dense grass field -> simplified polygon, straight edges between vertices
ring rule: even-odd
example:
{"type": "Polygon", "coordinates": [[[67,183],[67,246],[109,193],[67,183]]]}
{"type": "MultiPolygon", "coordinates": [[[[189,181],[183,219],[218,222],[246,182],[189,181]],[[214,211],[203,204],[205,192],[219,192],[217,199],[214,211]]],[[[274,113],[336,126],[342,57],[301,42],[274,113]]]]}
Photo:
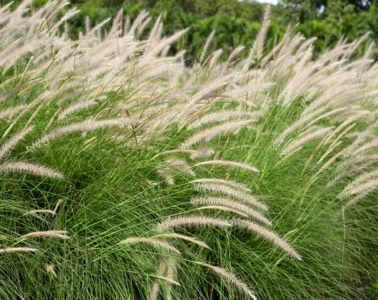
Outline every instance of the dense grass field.
{"type": "Polygon", "coordinates": [[[77,12],[73,9],[61,18],[56,17],[66,4],[62,1],[50,1],[39,10],[29,13],[29,1],[24,1],[16,10],[0,9],[0,282],[0,299],[374,299],[377,274],[378,232],[378,159],[378,64],[369,58],[376,46],[372,45],[362,58],[353,56],[363,39],[348,44],[341,40],[337,46],[316,59],[312,59],[314,40],[306,40],[288,30],[284,37],[268,55],[262,55],[269,19],[265,18],[260,32],[246,59],[237,57],[243,47],[236,48],[225,62],[220,60],[221,50],[208,54],[211,36],[203,47],[201,60],[189,69],[184,62],[184,53],[168,56],[169,49],[186,31],[178,32],[172,36],[162,37],[162,23],[157,19],[146,40],[137,39],[150,19],[143,12],[132,24],[119,13],[109,32],[103,32],[101,24],[91,26],[90,21],[78,40],[70,40],[65,22],[77,12]]]}

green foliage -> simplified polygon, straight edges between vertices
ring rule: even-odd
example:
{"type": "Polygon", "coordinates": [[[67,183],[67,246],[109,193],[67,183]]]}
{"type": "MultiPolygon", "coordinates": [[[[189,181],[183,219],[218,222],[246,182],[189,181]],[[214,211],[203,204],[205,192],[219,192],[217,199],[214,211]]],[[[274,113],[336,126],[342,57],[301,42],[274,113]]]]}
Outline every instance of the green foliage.
{"type": "MultiPolygon", "coordinates": [[[[143,10],[147,10],[155,20],[160,14],[164,22],[164,35],[171,34],[181,29],[190,28],[189,32],[182,39],[178,44],[170,49],[171,55],[185,48],[187,64],[191,64],[197,60],[202,46],[213,29],[217,33],[210,46],[210,50],[223,49],[222,59],[230,55],[230,50],[241,44],[249,48],[258,31],[263,13],[264,6],[253,1],[246,1],[242,3],[236,0],[218,0],[214,1],[200,0],[191,1],[185,0],[176,1],[170,0],[151,1],[147,0],[138,1],[132,0],[73,0],[72,4],[79,7],[80,13],[69,21],[72,29],[71,36],[77,39],[79,31],[84,31],[86,15],[90,17],[92,24],[97,24],[105,19],[114,17],[119,9],[123,9],[124,15],[130,17],[131,21],[143,10]]],[[[360,53],[364,51],[371,42],[378,43],[378,5],[372,5],[360,6],[357,1],[339,0],[335,1],[311,0],[286,0],[286,6],[280,5],[273,6],[271,24],[268,35],[268,49],[272,48],[275,42],[279,41],[288,24],[300,22],[295,32],[300,32],[307,38],[316,37],[315,50],[317,54],[321,53],[332,47],[342,38],[352,41],[369,32],[369,40],[362,45],[360,53]],[[324,12],[320,14],[318,10],[321,6],[327,4],[324,12]],[[356,6],[361,8],[356,10],[356,6]]],[[[44,4],[47,0],[35,0],[32,7],[37,8],[44,4]]],[[[243,55],[247,55],[247,50],[244,50],[243,55]]],[[[14,6],[21,1],[17,0],[14,6]]],[[[109,24],[105,29],[111,28],[109,24]]],[[[378,51],[375,58],[378,59],[378,51]]]]}
{"type": "MultiPolygon", "coordinates": [[[[321,53],[332,47],[342,38],[344,38],[349,41],[355,40],[367,34],[368,34],[367,40],[360,49],[360,54],[364,51],[370,43],[378,43],[378,6],[371,6],[368,10],[357,13],[354,11],[353,6],[340,6],[336,5],[331,6],[327,12],[313,17],[304,17],[302,21],[298,26],[296,31],[301,33],[307,38],[314,37],[318,38],[315,44],[316,48],[316,52],[321,53]]],[[[292,15],[288,15],[283,19],[292,17],[292,15]]],[[[378,60],[378,52],[376,58],[378,60]]]]}
{"type": "MultiPolygon", "coordinates": [[[[13,14],[15,24],[30,24],[26,35],[23,27],[5,23],[0,34],[2,60],[0,74],[0,299],[153,299],[154,283],[162,289],[155,298],[176,299],[248,299],[235,286],[240,277],[250,287],[259,299],[359,299],[360,282],[369,279],[376,264],[371,258],[377,251],[376,235],[377,213],[376,172],[377,132],[376,78],[378,70],[365,59],[354,62],[349,60],[354,45],[343,44],[330,59],[311,60],[312,46],[302,44],[297,37],[287,36],[269,58],[260,57],[258,69],[252,60],[237,57],[227,62],[205,60],[193,68],[186,67],[180,58],[163,55],[168,43],[157,34],[152,35],[149,27],[137,37],[132,30],[120,34],[114,31],[102,38],[99,31],[74,40],[61,37],[60,32],[45,19],[46,12],[31,17],[13,14]],[[192,215],[223,221],[228,227],[198,226],[193,222],[161,231],[158,226],[173,219],[192,215]],[[197,261],[205,261],[239,275],[227,280],[224,270],[221,280],[197,261]],[[222,206],[199,206],[190,201],[195,197],[218,197],[222,206]],[[217,188],[209,193],[198,188],[198,181],[211,179],[217,188]],[[9,169],[10,162],[34,162],[34,169],[9,169]],[[256,225],[250,232],[235,226],[235,217],[256,225]],[[40,234],[64,229],[63,239],[40,234]],[[42,173],[38,165],[60,173],[62,178],[42,173]],[[256,213],[272,223],[257,226],[256,213]],[[190,242],[193,237],[208,244],[209,248],[190,242]],[[184,235],[188,240],[168,237],[172,233],[184,235]],[[360,200],[344,210],[351,197],[360,200]],[[293,252],[301,254],[301,261],[289,257],[293,252]],[[266,212],[256,206],[256,202],[270,207],[266,212]],[[121,243],[131,238],[140,243],[121,243]],[[160,243],[144,243],[148,238],[160,243]],[[45,24],[46,31],[40,31],[40,24],[45,24]],[[320,130],[326,130],[323,135],[314,135],[320,130]],[[26,252],[15,253],[22,246],[26,252]],[[105,122],[113,126],[96,126],[105,122]]],[[[221,14],[204,18],[194,13],[185,13],[181,7],[169,2],[165,9],[150,8],[151,15],[155,20],[159,14],[168,25],[165,35],[189,26],[189,32],[180,40],[169,44],[173,53],[186,48],[193,59],[199,57],[205,39],[213,29],[217,31],[209,51],[221,48],[227,52],[240,43],[249,46],[261,25],[235,16],[221,14]]],[[[94,7],[86,2],[79,5],[98,23],[112,13],[99,0],[94,7]]],[[[268,31],[267,52],[280,39],[282,27],[273,22],[268,31]]],[[[123,5],[126,14],[133,19],[144,7],[136,2],[123,5]]],[[[83,30],[84,17],[80,15],[71,21],[77,31],[83,30]]],[[[320,22],[312,24],[318,35],[330,29],[320,22]]],[[[114,26],[121,28],[122,20],[114,26]]]]}
{"type": "Polygon", "coordinates": [[[373,297],[377,298],[378,296],[378,255],[376,255],[375,258],[375,265],[376,267],[374,277],[375,275],[375,281],[373,285],[371,290],[372,296],[373,297]]]}
{"type": "MultiPolygon", "coordinates": [[[[220,13],[209,17],[203,17],[197,13],[185,12],[185,7],[179,5],[172,2],[165,3],[157,2],[151,9],[142,3],[131,3],[109,8],[102,7],[101,3],[97,6],[90,2],[84,2],[80,7],[80,13],[69,21],[72,28],[71,34],[73,38],[77,38],[79,32],[84,30],[85,24],[85,16],[89,16],[93,25],[101,22],[106,18],[114,16],[121,7],[124,11],[124,15],[129,17],[132,22],[140,12],[147,8],[151,17],[156,20],[158,16],[161,16],[164,23],[163,34],[168,35],[183,29],[189,28],[189,30],[177,45],[173,46],[170,50],[170,54],[174,54],[181,50],[185,50],[186,56],[186,60],[189,65],[198,60],[202,47],[206,40],[214,29],[217,33],[210,46],[209,50],[222,49],[223,53],[222,57],[226,58],[235,47],[239,45],[244,45],[247,49],[252,46],[252,42],[255,38],[260,27],[260,22],[252,22],[244,18],[250,13],[246,11],[240,11],[240,15],[246,16],[244,17],[239,17],[224,13],[220,13]]],[[[268,34],[269,45],[267,50],[271,49],[275,42],[279,41],[284,32],[284,28],[278,25],[273,23],[270,27],[268,34]]],[[[152,26],[152,21],[146,28],[147,32],[152,26]]],[[[241,56],[246,56],[249,51],[245,50],[241,56]]],[[[226,12],[226,9],[219,8],[220,11],[226,12]]],[[[148,36],[144,33],[143,38],[148,36]]],[[[110,25],[104,28],[109,29],[110,25]]]]}
{"type": "Polygon", "coordinates": [[[293,13],[299,14],[303,17],[302,22],[309,18],[317,18],[317,11],[321,10],[322,11],[327,13],[332,10],[336,9],[341,10],[347,7],[351,7],[353,11],[357,13],[362,11],[367,10],[371,7],[377,5],[376,0],[314,0],[281,0],[293,13]]]}

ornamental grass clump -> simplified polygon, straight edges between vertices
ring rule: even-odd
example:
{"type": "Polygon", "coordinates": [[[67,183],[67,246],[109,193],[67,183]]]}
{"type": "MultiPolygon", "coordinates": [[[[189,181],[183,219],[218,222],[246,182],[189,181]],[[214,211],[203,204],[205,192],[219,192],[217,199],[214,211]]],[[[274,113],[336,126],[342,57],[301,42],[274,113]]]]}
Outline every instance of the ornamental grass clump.
{"type": "Polygon", "coordinates": [[[286,299],[339,299],[358,298],[361,284],[370,280],[367,276],[374,266],[369,258],[376,251],[377,197],[377,124],[378,66],[370,57],[372,45],[361,58],[353,55],[363,39],[349,43],[342,40],[333,48],[315,59],[312,54],[314,39],[307,40],[289,30],[268,54],[264,54],[270,11],[266,10],[263,26],[247,57],[239,57],[243,46],[237,47],[226,60],[221,60],[222,49],[208,53],[215,30],[204,46],[199,61],[189,68],[184,64],[185,52],[168,55],[170,48],[184,36],[187,29],[167,37],[163,36],[161,17],[153,20],[145,11],[134,20],[126,19],[120,10],[108,31],[103,28],[111,19],[91,27],[90,19],[86,19],[86,27],[77,40],[70,39],[66,21],[77,13],[77,9],[67,9],[67,1],[49,1],[37,10],[31,10],[32,0],[25,0],[14,11],[4,6],[0,11],[0,198],[0,296],[7,299],[286,299]]]}

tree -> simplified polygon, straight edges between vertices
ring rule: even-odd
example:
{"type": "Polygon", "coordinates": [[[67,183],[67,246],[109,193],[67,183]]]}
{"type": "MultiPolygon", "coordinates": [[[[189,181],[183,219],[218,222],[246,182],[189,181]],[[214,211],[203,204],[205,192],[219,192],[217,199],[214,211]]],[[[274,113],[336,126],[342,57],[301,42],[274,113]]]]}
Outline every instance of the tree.
{"type": "Polygon", "coordinates": [[[330,13],[334,13],[335,10],[342,11],[346,7],[350,7],[357,13],[369,10],[370,6],[378,5],[378,0],[280,0],[284,8],[288,10],[300,23],[302,23],[307,20],[312,19],[324,18],[326,16],[330,13]]]}

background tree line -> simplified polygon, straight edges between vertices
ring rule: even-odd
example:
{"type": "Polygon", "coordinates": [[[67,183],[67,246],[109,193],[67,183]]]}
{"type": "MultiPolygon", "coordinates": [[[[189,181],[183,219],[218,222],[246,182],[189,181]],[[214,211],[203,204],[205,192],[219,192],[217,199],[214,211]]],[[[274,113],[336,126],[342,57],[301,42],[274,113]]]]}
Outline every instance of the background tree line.
{"type": "MultiPolygon", "coordinates": [[[[197,59],[207,38],[214,29],[216,33],[209,50],[223,49],[224,58],[238,45],[243,44],[246,48],[250,47],[260,28],[265,5],[253,0],[240,1],[236,0],[94,0],[71,0],[71,5],[78,6],[81,12],[70,21],[72,37],[77,37],[79,32],[84,30],[85,16],[89,16],[93,23],[98,23],[106,18],[115,16],[121,7],[126,15],[133,19],[143,10],[147,10],[154,19],[161,14],[164,24],[164,34],[169,34],[184,28],[190,28],[189,31],[171,51],[172,53],[185,48],[188,65],[197,59]]],[[[315,49],[318,54],[335,45],[342,36],[350,42],[368,33],[368,41],[363,44],[361,52],[371,43],[378,43],[378,0],[280,0],[279,4],[272,6],[270,27],[268,31],[267,42],[267,51],[282,37],[289,24],[296,25],[295,31],[301,33],[307,38],[316,36],[315,49]]],[[[35,0],[32,5],[37,8],[49,0],[35,0]]],[[[12,1],[0,0],[2,5],[12,1]]],[[[13,6],[14,8],[21,0],[15,0],[13,6]]],[[[242,55],[246,55],[246,49],[242,55]]],[[[375,58],[378,59],[378,51],[375,58]]]]}

